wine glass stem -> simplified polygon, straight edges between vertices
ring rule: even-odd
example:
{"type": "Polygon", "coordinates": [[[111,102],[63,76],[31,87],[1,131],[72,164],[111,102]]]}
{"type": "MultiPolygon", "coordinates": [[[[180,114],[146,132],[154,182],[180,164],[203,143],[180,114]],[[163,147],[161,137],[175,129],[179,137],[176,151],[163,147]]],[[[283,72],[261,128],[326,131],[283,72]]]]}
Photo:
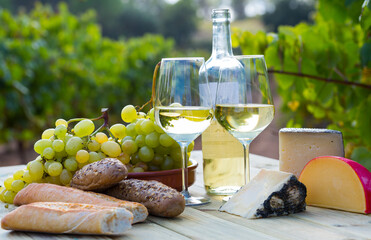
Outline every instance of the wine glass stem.
{"type": "Polygon", "coordinates": [[[182,161],[182,192],[183,196],[187,198],[191,196],[190,195],[188,191],[188,170],[187,165],[188,167],[187,149],[188,145],[184,144],[180,144],[181,149],[182,161]]]}
{"type": "Polygon", "coordinates": [[[243,144],[244,152],[244,176],[245,186],[250,180],[250,169],[249,152],[249,144],[243,144]]]}

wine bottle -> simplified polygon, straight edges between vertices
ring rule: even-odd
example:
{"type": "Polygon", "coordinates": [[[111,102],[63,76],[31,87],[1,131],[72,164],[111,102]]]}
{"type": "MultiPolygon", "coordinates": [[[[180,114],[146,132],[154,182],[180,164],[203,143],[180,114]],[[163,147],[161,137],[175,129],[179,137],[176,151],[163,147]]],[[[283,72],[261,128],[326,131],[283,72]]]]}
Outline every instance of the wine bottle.
{"type": "MultiPolygon", "coordinates": [[[[208,194],[219,195],[230,195],[236,192],[244,183],[244,177],[243,148],[240,142],[226,131],[214,118],[210,126],[202,135],[203,169],[205,188],[208,194]]],[[[213,30],[212,51],[211,57],[206,62],[206,69],[208,76],[209,87],[214,100],[219,80],[219,72],[220,68],[240,68],[241,64],[233,57],[230,28],[230,14],[228,9],[214,9],[212,13],[213,30]]],[[[226,83],[223,86],[218,85],[227,91],[232,90],[238,86],[232,84],[226,83]]]]}

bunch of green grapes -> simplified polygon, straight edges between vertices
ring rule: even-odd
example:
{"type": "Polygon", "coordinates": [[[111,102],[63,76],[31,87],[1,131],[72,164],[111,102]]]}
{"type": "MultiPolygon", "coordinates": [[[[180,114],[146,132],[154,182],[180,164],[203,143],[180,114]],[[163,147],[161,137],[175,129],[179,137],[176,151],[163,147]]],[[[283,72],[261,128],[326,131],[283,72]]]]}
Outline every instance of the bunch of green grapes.
{"type": "MultiPolygon", "coordinates": [[[[142,112],[138,113],[132,105],[128,105],[123,108],[121,115],[124,122],[130,123],[126,126],[120,123],[112,125],[109,129],[107,124],[108,120],[105,118],[105,123],[100,128],[96,129],[92,120],[86,119],[78,119],[77,123],[73,128],[69,128],[70,123],[77,121],[76,119],[69,120],[59,119],[54,123],[56,127],[45,130],[42,134],[41,139],[34,144],[34,151],[39,154],[36,159],[28,163],[26,168],[15,172],[12,176],[7,178],[4,182],[4,186],[0,188],[0,200],[7,203],[12,203],[16,194],[30,183],[50,183],[68,186],[75,172],[88,164],[102,159],[108,157],[116,158],[126,165],[130,172],[140,172],[147,171],[166,170],[181,167],[181,153],[179,145],[171,138],[154,122],[153,109],[146,114],[142,112]],[[102,131],[104,128],[107,134],[102,131]]],[[[192,143],[188,149],[188,154],[194,148],[192,143]]]]}
{"type": "MultiPolygon", "coordinates": [[[[123,152],[119,158],[127,167],[130,172],[138,172],[151,171],[168,170],[182,167],[182,160],[180,145],[177,143],[158,126],[154,120],[154,111],[153,107],[147,114],[140,112],[138,113],[133,105],[127,105],[122,109],[121,116],[124,122],[129,123],[126,127],[126,137],[123,138],[121,142],[123,152]]],[[[188,148],[188,157],[193,149],[195,143],[191,143],[188,148]]]]}

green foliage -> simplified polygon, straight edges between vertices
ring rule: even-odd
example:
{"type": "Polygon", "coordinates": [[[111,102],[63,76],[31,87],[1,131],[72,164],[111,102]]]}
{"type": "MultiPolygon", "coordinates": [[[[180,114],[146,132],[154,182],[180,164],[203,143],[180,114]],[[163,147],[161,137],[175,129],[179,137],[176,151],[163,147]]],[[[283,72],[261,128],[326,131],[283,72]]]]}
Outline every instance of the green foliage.
{"type": "Polygon", "coordinates": [[[124,41],[115,41],[103,38],[99,27],[95,22],[95,15],[94,11],[88,11],[79,17],[72,15],[64,4],[59,5],[58,11],[54,12],[50,7],[38,4],[31,13],[14,16],[5,10],[0,9],[0,109],[1,114],[0,119],[0,142],[12,139],[25,140],[33,139],[42,129],[52,126],[57,118],[88,117],[95,117],[100,115],[100,107],[110,107],[114,121],[123,106],[130,103],[143,104],[150,98],[153,68],[162,56],[169,56],[173,48],[173,42],[160,36],[148,35],[141,38],[124,41]]]}
{"type": "MultiPolygon", "coordinates": [[[[244,54],[265,54],[268,68],[272,70],[317,76],[328,79],[335,79],[344,81],[371,85],[371,19],[370,8],[362,5],[362,1],[358,0],[341,1],[333,0],[319,0],[318,11],[313,25],[301,23],[293,27],[285,26],[280,26],[277,33],[269,33],[259,32],[255,34],[236,30],[233,35],[233,43],[235,47],[239,46],[244,54]],[[358,19],[363,8],[361,20],[358,19]]],[[[302,76],[283,74],[275,74],[279,93],[282,99],[282,111],[286,113],[289,119],[287,123],[287,127],[325,127],[342,131],[346,145],[346,156],[363,163],[367,158],[370,163],[366,164],[371,170],[371,159],[370,154],[356,154],[363,149],[362,153],[371,150],[371,92],[369,88],[332,83],[302,76]]]]}

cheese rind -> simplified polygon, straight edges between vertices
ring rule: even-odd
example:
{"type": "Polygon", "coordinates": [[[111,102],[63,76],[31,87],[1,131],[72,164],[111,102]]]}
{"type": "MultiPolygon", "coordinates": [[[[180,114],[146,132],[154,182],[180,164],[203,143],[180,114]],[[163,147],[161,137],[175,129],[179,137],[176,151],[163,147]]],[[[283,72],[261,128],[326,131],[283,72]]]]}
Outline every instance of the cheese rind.
{"type": "Polygon", "coordinates": [[[295,128],[294,128],[284,128],[279,131],[279,170],[293,173],[297,177],[298,177],[306,164],[315,157],[324,156],[337,156],[344,157],[344,148],[343,144],[342,133],[338,131],[326,129],[295,128]]]}
{"type": "Polygon", "coordinates": [[[301,174],[299,180],[303,182],[307,187],[308,196],[307,201],[308,205],[316,206],[335,209],[361,213],[371,213],[371,173],[362,165],[354,161],[345,158],[333,156],[323,156],[321,157],[315,158],[306,165],[301,174]]]}
{"type": "Polygon", "coordinates": [[[293,174],[278,171],[262,169],[249,183],[241,188],[236,194],[232,196],[230,200],[221,207],[218,211],[224,211],[229,213],[247,218],[263,218],[271,216],[279,216],[299,212],[305,210],[306,187],[301,183],[297,179],[293,174]]]}

